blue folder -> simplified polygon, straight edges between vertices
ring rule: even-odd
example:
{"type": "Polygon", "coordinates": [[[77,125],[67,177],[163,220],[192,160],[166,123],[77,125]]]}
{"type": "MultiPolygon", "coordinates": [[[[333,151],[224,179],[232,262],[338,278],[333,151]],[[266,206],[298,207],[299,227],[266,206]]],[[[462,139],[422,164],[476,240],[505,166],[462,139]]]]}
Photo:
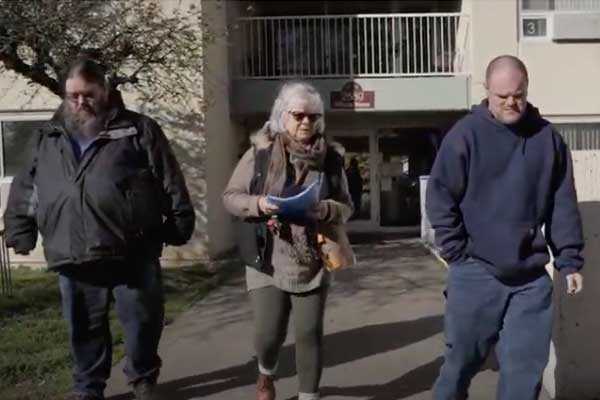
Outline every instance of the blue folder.
{"type": "Polygon", "coordinates": [[[306,217],[306,212],[311,209],[315,208],[319,204],[320,188],[321,179],[319,178],[303,189],[302,187],[300,192],[292,196],[286,197],[278,197],[270,195],[268,196],[268,200],[273,204],[279,207],[277,214],[285,218],[294,219],[302,219],[306,217]]]}

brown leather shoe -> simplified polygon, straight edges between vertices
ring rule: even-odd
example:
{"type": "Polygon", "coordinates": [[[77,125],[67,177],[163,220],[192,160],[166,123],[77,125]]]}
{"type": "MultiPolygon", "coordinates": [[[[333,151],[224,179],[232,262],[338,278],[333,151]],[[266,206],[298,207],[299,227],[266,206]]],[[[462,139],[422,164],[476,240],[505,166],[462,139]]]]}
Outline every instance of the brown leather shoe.
{"type": "Polygon", "coordinates": [[[273,376],[265,375],[259,373],[257,381],[257,393],[256,400],[275,400],[275,389],[273,381],[274,377],[273,376]]]}

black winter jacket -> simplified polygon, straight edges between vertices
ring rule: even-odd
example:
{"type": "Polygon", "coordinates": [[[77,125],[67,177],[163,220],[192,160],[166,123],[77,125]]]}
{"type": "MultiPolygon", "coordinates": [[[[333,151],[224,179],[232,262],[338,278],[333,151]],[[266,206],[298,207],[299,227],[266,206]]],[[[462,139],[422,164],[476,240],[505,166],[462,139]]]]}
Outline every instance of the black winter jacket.
{"type": "Polygon", "coordinates": [[[6,244],[19,253],[26,253],[35,247],[38,229],[42,236],[45,255],[49,268],[100,261],[126,259],[134,248],[160,255],[163,243],[180,246],[189,240],[194,228],[195,216],[183,175],[167,140],[158,124],[150,118],[123,108],[114,108],[105,128],[78,162],[68,135],[65,130],[60,109],[49,123],[36,135],[31,153],[24,167],[12,183],[5,216],[6,244]]]}

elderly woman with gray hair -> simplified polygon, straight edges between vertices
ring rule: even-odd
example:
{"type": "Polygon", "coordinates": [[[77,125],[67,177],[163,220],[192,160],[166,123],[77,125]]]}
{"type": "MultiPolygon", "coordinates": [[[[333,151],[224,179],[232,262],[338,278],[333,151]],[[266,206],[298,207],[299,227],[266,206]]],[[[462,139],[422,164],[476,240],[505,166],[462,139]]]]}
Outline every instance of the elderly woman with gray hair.
{"type": "Polygon", "coordinates": [[[352,213],[352,203],[348,190],[341,147],[328,144],[324,135],[323,100],[314,87],[304,82],[289,82],[282,87],[272,109],[269,121],[251,137],[252,146],[241,158],[223,195],[225,205],[229,212],[242,219],[239,242],[240,253],[246,264],[246,279],[255,317],[255,333],[254,342],[258,360],[257,400],[273,400],[275,396],[274,382],[280,349],[286,337],[289,317],[293,315],[296,343],[296,364],[299,381],[299,400],[319,399],[319,383],[322,371],[322,346],[324,309],[330,277],[319,254],[318,233],[320,224],[344,224],[352,213]],[[316,181],[320,186],[320,200],[317,207],[308,211],[302,220],[286,220],[285,216],[278,215],[278,207],[269,201],[268,195],[286,197],[297,192],[316,181]]]}

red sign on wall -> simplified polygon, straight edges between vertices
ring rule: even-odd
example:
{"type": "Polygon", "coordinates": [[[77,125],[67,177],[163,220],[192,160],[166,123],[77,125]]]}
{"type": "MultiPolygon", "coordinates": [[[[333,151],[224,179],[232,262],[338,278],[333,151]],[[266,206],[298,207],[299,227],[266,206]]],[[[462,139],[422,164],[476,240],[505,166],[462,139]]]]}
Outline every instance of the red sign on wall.
{"type": "Polygon", "coordinates": [[[333,91],[330,96],[331,104],[331,109],[367,109],[374,108],[375,98],[375,91],[364,91],[358,83],[351,81],[345,84],[340,91],[333,91]]]}

